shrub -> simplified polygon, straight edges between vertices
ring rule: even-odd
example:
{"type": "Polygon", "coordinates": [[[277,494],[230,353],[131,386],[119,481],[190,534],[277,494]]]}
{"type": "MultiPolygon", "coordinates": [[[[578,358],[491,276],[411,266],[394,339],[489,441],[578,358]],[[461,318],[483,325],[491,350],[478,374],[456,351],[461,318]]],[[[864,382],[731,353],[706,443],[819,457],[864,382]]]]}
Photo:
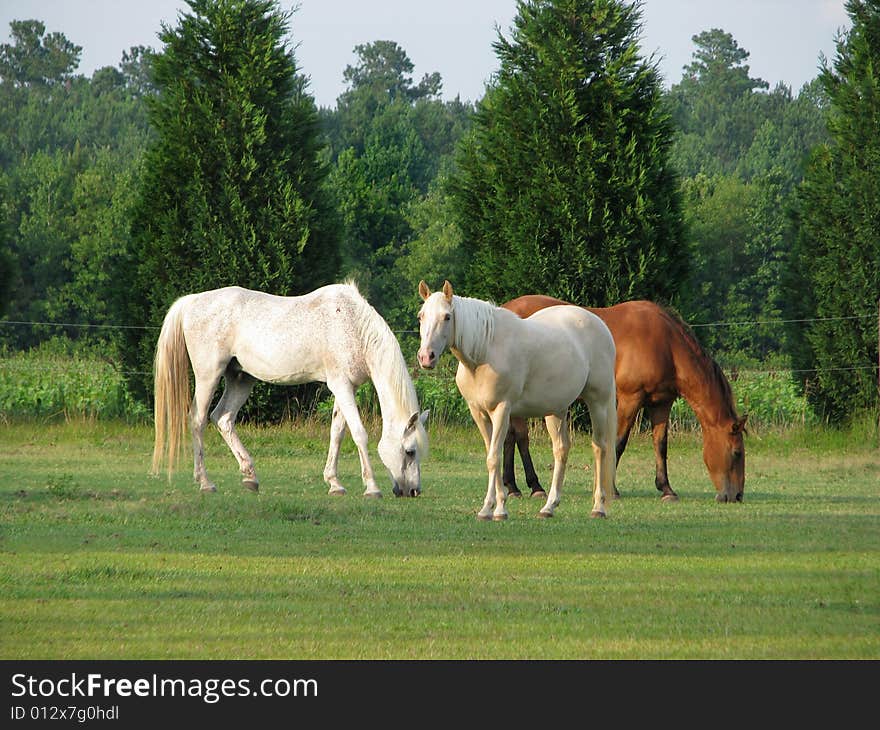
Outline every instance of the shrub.
{"type": "Polygon", "coordinates": [[[152,416],[147,408],[130,397],[121,372],[110,360],[97,354],[95,347],[75,347],[69,341],[57,338],[26,352],[0,351],[0,418],[6,419],[16,417],[73,420],[77,419],[120,418],[135,421],[147,421],[152,416]]]}
{"type": "MultiPolygon", "coordinates": [[[[729,375],[738,414],[748,413],[748,425],[755,427],[788,427],[799,425],[815,424],[818,420],[805,395],[797,386],[789,369],[767,371],[749,370],[734,372],[729,375]]],[[[674,404],[670,416],[670,423],[673,428],[696,429],[699,424],[691,408],[683,399],[679,398],[674,404]]]]}

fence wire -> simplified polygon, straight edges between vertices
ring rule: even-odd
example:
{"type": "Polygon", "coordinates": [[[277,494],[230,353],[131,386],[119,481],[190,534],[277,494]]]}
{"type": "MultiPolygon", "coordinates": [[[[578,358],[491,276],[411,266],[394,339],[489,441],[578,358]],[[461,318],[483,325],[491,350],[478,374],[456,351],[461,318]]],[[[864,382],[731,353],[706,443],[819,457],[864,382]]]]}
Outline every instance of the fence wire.
{"type": "MultiPolygon", "coordinates": [[[[727,321],[687,324],[690,328],[747,326],[760,325],[808,323],[813,322],[850,321],[878,317],[877,313],[845,316],[791,319],[727,321]]],[[[145,325],[106,324],[14,320],[0,320],[0,326],[44,326],[64,328],[97,329],[113,329],[126,330],[130,329],[153,330],[160,330],[161,326],[145,325]]],[[[880,370],[880,364],[874,365],[799,369],[777,368],[765,370],[735,367],[728,369],[747,374],[771,374],[788,373],[795,374],[844,371],[871,370],[880,370]]],[[[421,376],[445,380],[454,378],[454,374],[442,374],[436,373],[422,373],[421,376]]],[[[116,370],[121,375],[150,375],[150,372],[116,370]]],[[[419,330],[392,330],[396,336],[403,335],[419,334],[419,330]]],[[[8,363],[0,358],[0,367],[8,368],[8,363]]],[[[66,366],[59,364],[57,371],[65,370],[66,366]]]]}

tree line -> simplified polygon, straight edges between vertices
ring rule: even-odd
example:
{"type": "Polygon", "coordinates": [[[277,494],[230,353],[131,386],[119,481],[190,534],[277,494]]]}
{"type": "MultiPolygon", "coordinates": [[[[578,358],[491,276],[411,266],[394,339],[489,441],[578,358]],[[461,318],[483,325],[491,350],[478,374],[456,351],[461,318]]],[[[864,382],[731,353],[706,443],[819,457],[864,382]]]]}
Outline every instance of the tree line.
{"type": "MultiPolygon", "coordinates": [[[[384,39],[355,47],[356,62],[341,71],[346,88],[333,108],[317,108],[295,54],[296,14],[281,12],[275,0],[189,0],[189,10],[159,32],[162,48],[129,48],[117,66],[77,75],[81,48],[33,18],[11,23],[11,43],[0,45],[0,306],[6,322],[65,322],[70,339],[101,338],[126,371],[131,392],[148,403],[155,329],[171,302],[183,293],[234,284],[292,296],[350,276],[394,329],[413,329],[419,278],[436,285],[447,277],[463,292],[499,301],[535,291],[596,307],[642,297],[673,307],[695,327],[699,339],[727,368],[770,363],[795,370],[819,411],[837,422],[877,401],[877,299],[880,292],[880,149],[880,0],[849,0],[852,29],[837,40],[836,58],[818,63],[816,78],[798,91],[751,76],[747,52],[725,30],[714,28],[693,35],[694,52],[679,81],[665,90],[655,61],[639,52],[640,3],[620,0],[519,0],[512,28],[495,39],[499,68],[478,102],[442,101],[442,78],[435,71],[416,81],[406,49],[384,39]]],[[[0,327],[0,339],[6,348],[29,348],[60,332],[57,326],[0,327]]],[[[257,415],[276,417],[278,396],[268,390],[254,400],[257,415]]]]}

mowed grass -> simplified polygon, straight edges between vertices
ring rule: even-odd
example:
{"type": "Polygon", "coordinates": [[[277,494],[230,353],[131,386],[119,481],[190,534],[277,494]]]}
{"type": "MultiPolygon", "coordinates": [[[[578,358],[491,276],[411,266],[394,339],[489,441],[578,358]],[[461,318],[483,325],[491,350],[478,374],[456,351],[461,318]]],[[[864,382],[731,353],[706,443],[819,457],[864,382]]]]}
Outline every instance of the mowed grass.
{"type": "MultiPolygon", "coordinates": [[[[329,433],[324,425],[239,429],[256,462],[262,490],[256,495],[241,488],[235,462],[214,429],[207,436],[207,466],[220,491],[201,495],[191,481],[189,450],[171,481],[147,475],[153,435],[147,427],[100,423],[0,425],[0,658],[7,659],[678,659],[880,659],[880,455],[875,428],[843,432],[811,430],[749,435],[745,503],[720,506],[702,463],[699,433],[677,433],[671,437],[668,472],[681,501],[661,504],[653,484],[653,457],[649,436],[634,436],[618,470],[622,499],[612,503],[608,520],[591,520],[592,453],[587,434],[575,434],[565,493],[553,520],[537,520],[537,500],[509,500],[509,521],[489,524],[474,519],[486,489],[485,455],[476,428],[431,428],[431,456],[423,466],[423,496],[396,500],[375,451],[377,428],[372,428],[371,449],[386,499],[365,500],[354,448],[347,440],[340,467],[349,495],[330,498],[321,478],[329,433]]],[[[536,431],[532,446],[541,475],[549,486],[550,454],[546,435],[536,431]]]]}

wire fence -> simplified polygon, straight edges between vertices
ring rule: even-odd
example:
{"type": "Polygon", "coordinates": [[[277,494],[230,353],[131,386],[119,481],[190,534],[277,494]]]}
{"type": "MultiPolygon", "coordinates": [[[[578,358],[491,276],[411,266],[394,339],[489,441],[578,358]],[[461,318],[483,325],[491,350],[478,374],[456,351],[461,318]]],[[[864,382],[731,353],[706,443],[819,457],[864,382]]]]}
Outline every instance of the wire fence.
{"type": "MultiPolygon", "coordinates": [[[[721,321],[706,323],[688,324],[692,328],[696,328],[796,324],[804,324],[818,322],[850,321],[879,318],[878,312],[858,315],[792,319],[721,321]]],[[[123,330],[137,329],[158,331],[162,327],[151,325],[102,324],[39,321],[12,320],[0,320],[0,327],[15,326],[39,326],[78,329],[123,330]]],[[[880,370],[880,363],[869,365],[852,365],[817,368],[799,368],[795,369],[782,367],[763,369],[744,367],[730,368],[742,373],[763,374],[777,374],[782,373],[801,374],[825,372],[840,372],[864,370],[880,370]]],[[[120,375],[150,375],[151,373],[143,371],[119,370],[120,375]]],[[[393,330],[395,336],[420,334],[418,330],[393,330]]],[[[424,373],[429,377],[442,378],[455,376],[436,372],[424,373]]],[[[0,357],[0,366],[7,366],[0,357]]],[[[63,369],[63,365],[59,364],[59,369],[63,369]]]]}
{"type": "MultiPolygon", "coordinates": [[[[151,378],[152,371],[128,370],[111,354],[104,354],[94,346],[70,349],[64,340],[57,346],[30,350],[0,349],[0,421],[15,416],[74,419],[78,418],[119,417],[140,422],[150,420],[150,408],[131,396],[125,381],[129,378],[151,378]]],[[[750,414],[750,423],[759,427],[783,427],[820,423],[823,417],[809,402],[809,393],[820,373],[843,373],[849,371],[874,371],[868,376],[877,381],[878,365],[844,363],[834,366],[810,368],[790,368],[771,359],[731,365],[719,362],[734,387],[738,410],[750,414]]],[[[470,416],[454,384],[457,362],[448,354],[434,370],[422,370],[412,361],[410,371],[421,405],[430,410],[435,421],[446,423],[469,423],[470,416]]],[[[4,328],[21,327],[58,328],[60,334],[72,335],[69,329],[103,331],[136,329],[155,332],[159,327],[147,325],[103,324],[47,321],[0,320],[0,335],[4,328]]],[[[691,327],[724,327],[864,320],[877,314],[855,316],[700,323],[691,327]]],[[[699,423],[686,401],[679,398],[674,402],[669,424],[677,430],[695,430],[699,423]]],[[[378,413],[375,393],[366,386],[358,391],[359,405],[367,413],[378,413]]],[[[399,339],[405,354],[412,355],[412,336],[418,336],[418,329],[392,330],[399,339]]],[[[322,393],[306,411],[314,416],[325,417],[325,406],[333,402],[328,393],[322,393]]]]}

